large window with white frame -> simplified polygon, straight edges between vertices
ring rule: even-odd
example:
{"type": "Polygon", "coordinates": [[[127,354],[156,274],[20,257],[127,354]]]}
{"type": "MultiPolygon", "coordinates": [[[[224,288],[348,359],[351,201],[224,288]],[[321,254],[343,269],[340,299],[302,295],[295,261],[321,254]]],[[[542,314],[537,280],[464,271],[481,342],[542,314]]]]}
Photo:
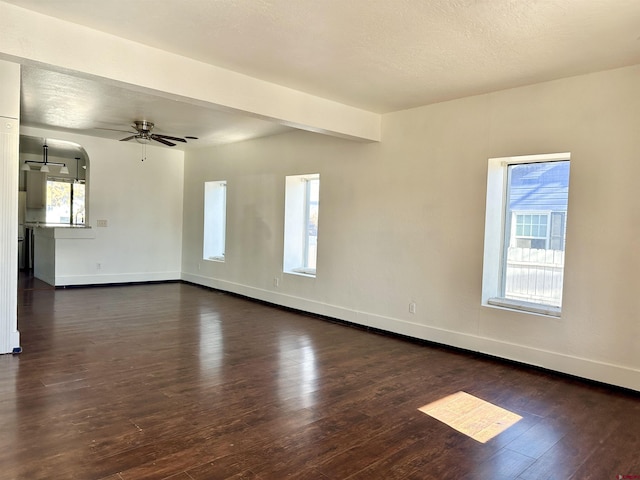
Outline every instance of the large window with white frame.
{"type": "Polygon", "coordinates": [[[488,170],[482,300],[483,304],[555,316],[559,316],[561,312],[564,271],[566,224],[568,201],[570,162],[570,153],[561,153],[489,159],[488,170]]]}
{"type": "Polygon", "coordinates": [[[315,276],[316,270],[318,232],[319,198],[320,178],[319,174],[287,176],[285,180],[285,222],[283,272],[315,276]]]}
{"type": "Polygon", "coordinates": [[[85,184],[71,178],[63,177],[47,177],[46,188],[46,222],[50,224],[59,224],[84,225],[86,216],[85,209],[85,184]]]}
{"type": "Polygon", "coordinates": [[[206,260],[219,261],[224,262],[225,258],[226,216],[226,193],[227,181],[209,181],[204,183],[204,227],[203,250],[203,258],[206,260]]]}

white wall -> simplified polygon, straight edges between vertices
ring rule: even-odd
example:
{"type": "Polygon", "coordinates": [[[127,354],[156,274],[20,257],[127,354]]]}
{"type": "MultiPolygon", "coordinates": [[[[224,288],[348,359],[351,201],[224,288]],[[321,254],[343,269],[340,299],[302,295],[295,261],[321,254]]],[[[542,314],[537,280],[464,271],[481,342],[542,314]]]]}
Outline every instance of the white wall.
{"type": "Polygon", "coordinates": [[[92,235],[79,235],[86,238],[56,238],[55,285],[109,283],[179,279],[181,264],[181,241],[184,153],[164,147],[147,146],[146,160],[141,162],[142,146],[135,142],[121,142],[113,140],[34,128],[22,127],[20,133],[75,142],[84,147],[89,157],[88,202],[88,223],[92,228],[92,235]],[[107,227],[97,227],[97,220],[107,220],[107,227]]]}
{"type": "Polygon", "coordinates": [[[383,141],[378,144],[361,144],[300,132],[186,153],[182,270],[186,280],[341,319],[495,355],[640,390],[640,358],[635,351],[640,337],[640,296],[638,292],[640,217],[637,182],[640,172],[640,66],[636,66],[442,103],[383,116],[383,141]],[[487,166],[488,158],[554,152],[572,152],[563,315],[559,319],[480,306],[487,166]],[[317,279],[282,274],[284,175],[320,172],[321,179],[317,279]],[[220,178],[227,179],[227,251],[225,264],[202,261],[203,182],[220,178]],[[417,305],[416,314],[410,314],[408,307],[413,300],[417,305]]]}

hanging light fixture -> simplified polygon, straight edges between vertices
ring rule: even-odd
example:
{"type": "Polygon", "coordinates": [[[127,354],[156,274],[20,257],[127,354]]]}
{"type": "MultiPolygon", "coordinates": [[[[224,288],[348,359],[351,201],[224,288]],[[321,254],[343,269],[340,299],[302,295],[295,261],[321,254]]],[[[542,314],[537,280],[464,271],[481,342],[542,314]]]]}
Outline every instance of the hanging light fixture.
{"type": "Polygon", "coordinates": [[[26,160],[20,170],[27,171],[31,170],[30,164],[38,164],[42,165],[38,171],[46,173],[50,172],[49,165],[61,166],[59,173],[61,174],[68,175],[69,171],[65,163],[57,162],[48,162],[48,145],[45,143],[43,146],[43,160],[41,161],[26,160]]]}
{"type": "Polygon", "coordinates": [[[48,145],[45,143],[43,146],[43,163],[44,163],[40,169],[41,172],[49,173],[48,160],[48,145]]]}

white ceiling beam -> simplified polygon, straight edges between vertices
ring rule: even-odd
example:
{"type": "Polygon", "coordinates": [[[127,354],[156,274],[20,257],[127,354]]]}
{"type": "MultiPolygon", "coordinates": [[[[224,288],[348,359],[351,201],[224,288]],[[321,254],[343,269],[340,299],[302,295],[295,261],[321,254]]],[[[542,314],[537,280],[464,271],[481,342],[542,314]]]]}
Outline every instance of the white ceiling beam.
{"type": "Polygon", "coordinates": [[[0,59],[47,68],[90,78],[98,77],[105,81],[128,88],[202,106],[244,114],[301,129],[361,141],[379,141],[381,137],[381,115],[360,109],[174,54],[52,17],[47,16],[0,1],[0,59]]]}

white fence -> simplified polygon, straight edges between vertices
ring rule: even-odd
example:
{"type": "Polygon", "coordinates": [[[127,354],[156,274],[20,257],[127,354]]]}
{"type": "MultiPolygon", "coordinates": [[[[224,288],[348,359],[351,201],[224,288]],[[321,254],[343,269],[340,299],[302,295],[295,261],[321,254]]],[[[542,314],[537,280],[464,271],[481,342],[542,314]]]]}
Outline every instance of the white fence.
{"type": "Polygon", "coordinates": [[[564,263],[564,251],[512,247],[508,249],[506,270],[505,297],[508,298],[556,306],[561,306],[564,263]]]}

